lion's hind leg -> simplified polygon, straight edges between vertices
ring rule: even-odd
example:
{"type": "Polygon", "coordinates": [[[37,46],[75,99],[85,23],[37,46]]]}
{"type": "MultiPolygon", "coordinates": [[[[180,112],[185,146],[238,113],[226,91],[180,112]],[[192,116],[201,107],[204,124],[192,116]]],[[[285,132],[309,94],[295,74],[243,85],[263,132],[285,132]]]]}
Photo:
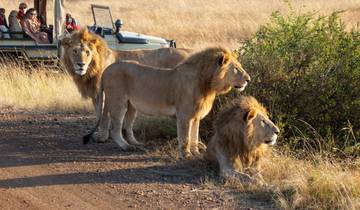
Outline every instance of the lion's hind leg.
{"type": "Polygon", "coordinates": [[[125,115],[124,121],[125,137],[128,142],[129,143],[133,145],[139,146],[143,146],[143,144],[137,141],[133,132],[133,128],[134,122],[136,118],[137,111],[136,111],[135,107],[132,106],[130,102],[129,102],[127,107],[127,111],[125,115]]]}
{"type": "Polygon", "coordinates": [[[110,110],[111,124],[111,134],[110,134],[113,140],[119,145],[122,150],[126,151],[130,151],[135,150],[135,147],[129,144],[124,138],[122,134],[123,121],[127,111],[127,101],[125,101],[121,100],[120,103],[115,106],[111,106],[114,107],[110,110]]]}

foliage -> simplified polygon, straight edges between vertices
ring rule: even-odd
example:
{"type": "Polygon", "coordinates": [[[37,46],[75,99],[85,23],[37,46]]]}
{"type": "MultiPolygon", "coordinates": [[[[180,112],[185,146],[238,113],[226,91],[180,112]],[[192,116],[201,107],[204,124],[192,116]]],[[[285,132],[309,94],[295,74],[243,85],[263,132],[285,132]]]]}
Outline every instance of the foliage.
{"type": "Polygon", "coordinates": [[[358,138],[360,130],[360,33],[355,29],[347,31],[345,26],[336,13],[329,16],[316,17],[312,14],[297,15],[293,11],[287,16],[283,16],[276,12],[272,14],[270,23],[261,27],[254,37],[248,39],[238,51],[241,62],[252,77],[252,83],[245,92],[254,96],[266,105],[276,121],[283,129],[283,137],[291,148],[314,148],[318,151],[326,150],[341,151],[355,155],[359,153],[358,138]]]}

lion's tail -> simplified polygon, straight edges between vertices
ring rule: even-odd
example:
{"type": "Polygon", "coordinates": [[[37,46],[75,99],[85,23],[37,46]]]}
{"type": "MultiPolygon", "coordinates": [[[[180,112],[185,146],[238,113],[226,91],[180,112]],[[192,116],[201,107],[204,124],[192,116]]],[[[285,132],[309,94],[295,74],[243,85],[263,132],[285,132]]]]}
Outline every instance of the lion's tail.
{"type": "Polygon", "coordinates": [[[90,133],[84,136],[83,137],[83,144],[87,144],[93,137],[92,137],[94,133],[95,133],[98,128],[100,124],[101,120],[104,110],[104,99],[105,95],[103,89],[103,81],[101,80],[98,95],[99,98],[98,103],[96,107],[96,115],[97,121],[95,126],[90,132],[90,133]]]}

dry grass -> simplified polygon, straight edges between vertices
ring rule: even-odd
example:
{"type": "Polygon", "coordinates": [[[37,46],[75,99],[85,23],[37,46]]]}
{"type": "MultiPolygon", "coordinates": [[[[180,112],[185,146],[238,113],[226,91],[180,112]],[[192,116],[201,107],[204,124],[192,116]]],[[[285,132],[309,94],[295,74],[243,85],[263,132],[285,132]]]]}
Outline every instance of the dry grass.
{"type": "MultiPolygon", "coordinates": [[[[203,158],[197,159],[191,169],[195,168],[205,175],[201,181],[202,187],[206,190],[218,189],[219,185],[227,189],[231,189],[252,194],[254,198],[259,197],[272,200],[279,209],[325,209],[360,209],[360,159],[352,160],[341,160],[327,157],[309,152],[306,160],[297,158],[290,154],[274,151],[263,161],[261,174],[267,183],[267,186],[247,185],[235,180],[229,180],[224,183],[214,176],[214,171],[204,164],[203,158]]],[[[178,159],[178,145],[175,131],[176,125],[174,121],[167,119],[159,121],[149,118],[142,118],[141,123],[137,124],[138,134],[140,133],[139,139],[144,142],[151,139],[151,143],[147,141],[147,146],[156,145],[152,155],[157,155],[162,157],[166,156],[175,164],[181,165],[190,163],[178,159]],[[164,130],[162,126],[165,122],[168,129],[164,130]],[[145,134],[144,130],[151,131],[151,133],[145,134]]]]}
{"type": "Polygon", "coordinates": [[[326,160],[320,157],[314,157],[312,161],[297,160],[297,159],[282,155],[274,158],[270,161],[266,162],[263,172],[264,177],[270,185],[270,190],[275,194],[274,198],[282,209],[360,209],[360,171],[358,163],[340,163],[336,161],[326,160]]]}
{"type": "Polygon", "coordinates": [[[220,185],[238,191],[253,194],[252,197],[266,200],[271,200],[278,208],[287,210],[294,209],[310,209],[314,210],[345,209],[351,209],[355,210],[360,208],[360,166],[358,161],[355,163],[341,163],[335,160],[326,160],[321,157],[314,157],[312,161],[306,160],[300,160],[287,155],[279,155],[265,161],[262,172],[263,178],[267,181],[267,186],[248,185],[234,179],[228,180],[223,184],[223,182],[219,182],[217,178],[213,178],[212,172],[202,180],[202,187],[207,190],[216,189],[215,187],[220,185]]]}
{"type": "MultiPolygon", "coordinates": [[[[90,17],[90,4],[95,3],[101,5],[107,5],[111,6],[114,19],[119,18],[123,20],[125,24],[123,29],[127,30],[156,35],[177,40],[178,46],[198,48],[209,45],[218,44],[225,45],[233,49],[237,48],[239,44],[244,38],[248,37],[257,31],[259,25],[267,22],[271,13],[275,11],[280,11],[285,14],[289,7],[282,0],[209,0],[180,0],[176,1],[172,0],[142,0],[132,1],[82,0],[80,4],[84,5],[81,8],[68,6],[69,11],[79,18],[80,22],[88,25],[93,23],[92,19],[86,17],[90,17]]],[[[317,1],[305,0],[292,1],[294,6],[299,12],[313,11],[322,14],[328,14],[334,11],[343,10],[348,10],[344,15],[344,20],[350,24],[354,24],[358,22],[360,17],[360,1],[344,0],[340,2],[335,0],[321,0],[317,1]]],[[[67,6],[72,2],[79,2],[81,1],[67,0],[67,6]]]]}
{"type": "MultiPolygon", "coordinates": [[[[255,33],[259,26],[267,22],[271,13],[278,10],[283,13],[287,12],[287,5],[278,0],[176,0],[139,0],[135,1],[125,0],[120,1],[96,0],[66,0],[67,8],[83,25],[89,25],[93,22],[90,11],[90,4],[94,3],[111,6],[114,18],[120,18],[125,22],[124,29],[126,30],[176,39],[179,46],[197,48],[217,44],[225,45],[233,49],[237,48],[244,38],[248,37],[255,33]]],[[[288,155],[275,156],[271,161],[265,162],[263,173],[264,177],[271,186],[262,191],[274,195],[280,207],[286,209],[360,209],[360,173],[359,164],[341,163],[314,157],[312,161],[298,160],[288,155]]],[[[90,102],[82,100],[71,78],[65,74],[45,73],[45,71],[37,71],[25,72],[16,67],[6,66],[0,66],[0,106],[13,106],[19,108],[49,110],[92,110],[90,102]]],[[[316,1],[306,0],[297,0],[292,3],[297,12],[313,11],[319,14],[328,14],[335,11],[344,10],[342,14],[343,20],[349,25],[357,24],[360,17],[360,0],[320,0],[316,1]]],[[[18,1],[8,1],[0,3],[9,11],[13,8],[17,8],[18,1]]],[[[143,138],[156,135],[155,127],[141,132],[143,138]]],[[[165,146],[166,150],[175,149],[174,140],[165,146]]],[[[206,179],[206,187],[213,184],[206,179]]]]}
{"type": "Polygon", "coordinates": [[[17,108],[43,110],[53,110],[57,111],[74,110],[92,110],[91,105],[89,101],[84,101],[81,97],[69,75],[62,73],[55,73],[45,69],[24,71],[24,70],[14,65],[0,66],[0,90],[2,90],[0,94],[0,106],[11,106],[17,108]]]}
{"type": "MultiPolygon", "coordinates": [[[[92,25],[93,21],[90,9],[90,4],[107,5],[111,7],[114,20],[120,17],[124,22],[124,30],[133,31],[148,34],[161,36],[167,38],[177,40],[178,46],[197,48],[215,44],[219,44],[227,46],[233,49],[237,48],[242,40],[256,32],[259,26],[267,22],[271,13],[277,10],[285,14],[288,10],[288,5],[282,0],[187,0],[138,0],[134,1],[126,0],[117,1],[113,0],[65,0],[66,10],[70,12],[79,20],[82,25],[92,25]]],[[[354,0],[320,0],[316,1],[310,0],[294,0],[292,3],[294,8],[301,13],[311,11],[321,14],[328,14],[335,11],[346,10],[342,15],[345,22],[352,25],[357,23],[360,18],[360,1],[354,0]]],[[[4,5],[9,11],[13,8],[17,8],[18,1],[8,1],[4,5]]],[[[28,0],[25,2],[33,2],[28,0]]]]}

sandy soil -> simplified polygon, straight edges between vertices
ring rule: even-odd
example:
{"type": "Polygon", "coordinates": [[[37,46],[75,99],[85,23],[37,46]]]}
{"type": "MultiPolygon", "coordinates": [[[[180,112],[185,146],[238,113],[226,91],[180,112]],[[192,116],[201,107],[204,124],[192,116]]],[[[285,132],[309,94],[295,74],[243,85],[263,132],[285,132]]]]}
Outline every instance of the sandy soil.
{"type": "Polygon", "coordinates": [[[170,156],[157,154],[153,143],[145,143],[150,152],[121,152],[113,142],[102,144],[95,144],[83,145],[81,138],[94,124],[94,118],[91,114],[77,113],[55,113],[29,112],[3,108],[0,112],[0,209],[274,209],[269,199],[253,194],[240,193],[232,189],[227,189],[219,184],[207,187],[205,181],[209,175],[203,162],[196,160],[184,162],[176,161],[170,156]]]}

